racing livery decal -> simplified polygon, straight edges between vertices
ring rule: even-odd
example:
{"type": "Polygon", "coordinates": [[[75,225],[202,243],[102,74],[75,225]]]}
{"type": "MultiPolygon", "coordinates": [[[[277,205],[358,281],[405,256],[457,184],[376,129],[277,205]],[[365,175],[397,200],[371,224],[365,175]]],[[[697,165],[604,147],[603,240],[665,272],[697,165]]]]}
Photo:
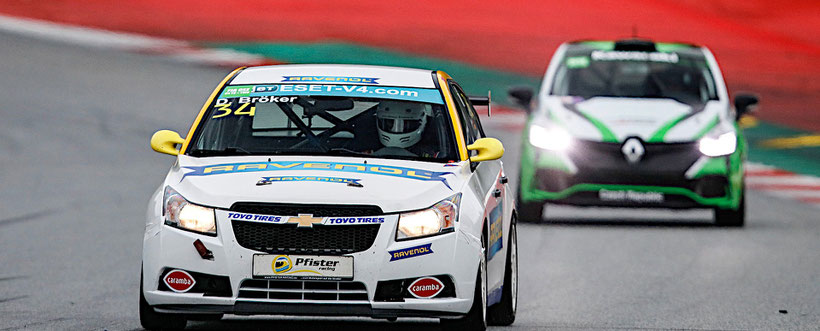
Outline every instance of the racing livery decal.
{"type": "Polygon", "coordinates": [[[489,241],[488,260],[493,258],[496,254],[503,246],[503,233],[502,228],[503,224],[502,220],[503,200],[501,200],[495,208],[491,211],[489,215],[490,223],[490,236],[489,241]]]}
{"type": "Polygon", "coordinates": [[[453,172],[436,172],[412,168],[386,166],[374,164],[352,163],[320,162],[302,162],[276,161],[274,162],[256,162],[219,164],[195,167],[189,166],[183,167],[194,171],[183,174],[182,179],[188,176],[205,176],[232,173],[267,171],[292,170],[315,170],[345,172],[364,173],[377,175],[398,177],[416,180],[427,181],[439,181],[452,190],[444,175],[453,175],[453,172]]]}
{"type": "Polygon", "coordinates": [[[433,89],[406,87],[388,87],[357,85],[320,84],[271,84],[267,85],[246,85],[226,87],[219,96],[219,99],[232,98],[240,98],[239,103],[251,102],[256,103],[260,97],[301,96],[307,95],[316,96],[338,96],[392,99],[444,104],[441,94],[438,90],[433,89]]]}
{"type": "Polygon", "coordinates": [[[179,269],[169,271],[163,278],[163,281],[168,288],[175,292],[179,293],[183,293],[188,291],[193,288],[196,283],[195,279],[187,272],[179,269]]]}
{"type": "Polygon", "coordinates": [[[432,277],[424,277],[418,279],[414,281],[408,286],[408,290],[410,294],[417,298],[423,299],[435,297],[437,295],[444,289],[444,285],[441,281],[436,278],[432,277]]]}
{"type": "Polygon", "coordinates": [[[397,250],[389,251],[391,257],[390,261],[394,261],[414,257],[434,253],[431,249],[432,243],[424,245],[416,246],[397,250]]]}
{"type": "Polygon", "coordinates": [[[271,215],[265,215],[246,213],[229,212],[227,217],[232,220],[239,221],[249,221],[265,223],[282,224],[291,223],[303,227],[311,227],[315,224],[330,225],[343,225],[366,224],[380,224],[385,222],[390,217],[314,217],[310,214],[302,214],[295,216],[271,215]]]}
{"type": "Polygon", "coordinates": [[[357,185],[362,185],[358,182],[362,179],[347,178],[333,177],[311,176],[276,176],[274,177],[262,177],[256,184],[257,186],[268,185],[274,182],[297,182],[306,181],[329,182],[350,184],[357,185]]]}
{"type": "Polygon", "coordinates": [[[253,275],[268,278],[276,278],[295,279],[299,278],[308,279],[338,279],[351,278],[353,275],[353,258],[348,256],[326,256],[304,255],[266,255],[258,254],[253,256],[253,275]]]}
{"type": "Polygon", "coordinates": [[[299,81],[303,82],[307,81],[326,82],[348,82],[353,83],[374,84],[378,84],[377,80],[380,78],[364,77],[356,77],[334,76],[283,76],[282,82],[290,82],[299,81]]]}

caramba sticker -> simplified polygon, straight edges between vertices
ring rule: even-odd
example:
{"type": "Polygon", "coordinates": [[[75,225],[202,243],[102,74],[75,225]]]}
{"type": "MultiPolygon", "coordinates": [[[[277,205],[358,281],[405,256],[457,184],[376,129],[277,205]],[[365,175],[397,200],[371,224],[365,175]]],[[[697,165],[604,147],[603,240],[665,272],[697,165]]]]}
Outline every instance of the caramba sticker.
{"type": "Polygon", "coordinates": [[[378,84],[377,80],[380,78],[364,77],[358,77],[336,76],[283,76],[282,82],[346,82],[351,83],[374,84],[378,84]]]}
{"type": "Polygon", "coordinates": [[[391,257],[390,261],[394,261],[399,260],[425,255],[433,253],[431,247],[432,243],[424,245],[416,246],[397,250],[389,251],[391,257]]]}
{"type": "Polygon", "coordinates": [[[202,166],[186,166],[182,168],[193,170],[182,175],[182,180],[189,176],[206,176],[236,173],[280,171],[285,170],[300,170],[363,173],[382,176],[389,176],[421,181],[435,181],[440,182],[448,188],[452,189],[444,175],[454,175],[454,172],[438,172],[412,168],[388,166],[375,164],[353,163],[319,162],[303,162],[276,161],[270,162],[228,163],[202,166]]]}
{"type": "Polygon", "coordinates": [[[596,51],[591,52],[591,57],[593,61],[649,61],[654,62],[675,63],[679,63],[679,56],[675,53],[653,52],[625,51],[596,51]]]}
{"type": "Polygon", "coordinates": [[[489,248],[488,255],[488,259],[492,259],[503,247],[503,223],[502,219],[503,203],[502,199],[498,204],[489,214],[490,226],[489,248]]]}
{"type": "Polygon", "coordinates": [[[358,185],[362,185],[358,182],[362,179],[348,178],[335,177],[313,176],[275,176],[273,177],[262,177],[256,184],[257,186],[268,185],[274,182],[299,182],[310,181],[321,182],[340,183],[358,185]]]}

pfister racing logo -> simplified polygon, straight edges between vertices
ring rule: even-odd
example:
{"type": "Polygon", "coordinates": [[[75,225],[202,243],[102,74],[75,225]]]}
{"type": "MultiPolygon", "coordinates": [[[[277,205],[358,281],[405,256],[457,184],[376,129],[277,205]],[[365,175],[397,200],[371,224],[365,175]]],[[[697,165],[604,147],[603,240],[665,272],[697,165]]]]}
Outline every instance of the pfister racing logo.
{"type": "Polygon", "coordinates": [[[168,288],[175,292],[181,293],[186,292],[193,288],[196,283],[194,279],[188,272],[182,270],[176,269],[169,272],[163,277],[163,281],[168,288]]]}
{"type": "Polygon", "coordinates": [[[364,77],[357,77],[335,76],[283,76],[282,82],[344,82],[351,83],[374,84],[378,84],[377,80],[380,78],[364,77]]]}
{"type": "Polygon", "coordinates": [[[424,277],[416,280],[409,285],[408,290],[410,294],[417,298],[423,299],[435,297],[437,295],[444,289],[444,285],[441,281],[436,278],[432,277],[424,277]]]}
{"type": "Polygon", "coordinates": [[[185,166],[185,168],[193,171],[183,174],[182,180],[189,176],[205,176],[236,173],[281,171],[286,170],[316,170],[342,172],[363,173],[382,176],[390,176],[422,181],[437,181],[442,183],[450,189],[452,189],[447,181],[443,176],[448,175],[453,175],[453,172],[437,172],[411,168],[388,166],[374,164],[352,163],[320,162],[304,162],[277,161],[273,162],[263,162],[231,163],[200,166],[185,166]]]}
{"type": "Polygon", "coordinates": [[[425,255],[433,253],[431,249],[431,243],[425,245],[410,247],[402,249],[397,250],[389,251],[391,257],[390,261],[394,261],[419,256],[425,255]]]}

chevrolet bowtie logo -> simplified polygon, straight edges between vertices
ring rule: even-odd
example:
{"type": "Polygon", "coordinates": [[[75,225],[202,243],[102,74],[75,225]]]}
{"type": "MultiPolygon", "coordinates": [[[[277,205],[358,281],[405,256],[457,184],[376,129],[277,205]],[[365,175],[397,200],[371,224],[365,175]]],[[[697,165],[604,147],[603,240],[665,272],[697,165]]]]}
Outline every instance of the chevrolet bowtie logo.
{"type": "Polygon", "coordinates": [[[321,224],[324,218],[320,217],[315,217],[311,214],[300,214],[296,217],[290,217],[286,223],[294,223],[298,224],[298,227],[311,227],[315,224],[321,224]]]}

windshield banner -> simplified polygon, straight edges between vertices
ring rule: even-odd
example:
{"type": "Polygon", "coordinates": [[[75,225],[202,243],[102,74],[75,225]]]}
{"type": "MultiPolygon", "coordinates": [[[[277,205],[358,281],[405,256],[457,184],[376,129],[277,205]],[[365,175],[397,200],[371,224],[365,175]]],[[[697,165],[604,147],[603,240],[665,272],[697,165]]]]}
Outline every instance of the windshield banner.
{"type": "Polygon", "coordinates": [[[228,86],[220,93],[220,98],[240,98],[245,97],[249,100],[239,102],[254,102],[253,97],[272,96],[335,96],[392,99],[441,104],[444,103],[440,93],[437,89],[398,87],[391,87],[352,85],[293,84],[277,84],[273,85],[254,85],[228,86]]]}
{"type": "Polygon", "coordinates": [[[365,173],[375,175],[399,177],[409,179],[424,181],[439,181],[452,190],[444,176],[454,174],[451,172],[436,172],[419,169],[379,165],[378,164],[318,162],[280,161],[278,162],[260,162],[219,164],[195,167],[187,166],[183,167],[194,171],[183,174],[182,180],[188,176],[206,176],[233,173],[238,173],[268,171],[295,170],[327,171],[361,173],[365,173]]]}

